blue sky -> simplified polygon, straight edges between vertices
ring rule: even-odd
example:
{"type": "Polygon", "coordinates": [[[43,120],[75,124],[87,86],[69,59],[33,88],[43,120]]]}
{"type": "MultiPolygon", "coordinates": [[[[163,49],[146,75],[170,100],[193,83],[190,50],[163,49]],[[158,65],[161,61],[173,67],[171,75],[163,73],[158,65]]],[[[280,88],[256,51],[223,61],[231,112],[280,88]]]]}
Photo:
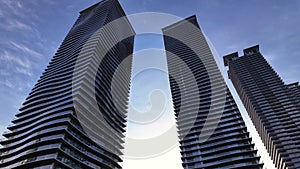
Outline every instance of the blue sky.
{"type": "MultiPolygon", "coordinates": [[[[190,0],[186,1],[180,0],[120,0],[121,5],[127,14],[132,14],[140,12],[160,12],[172,14],[183,18],[196,14],[200,25],[203,31],[210,40],[218,53],[221,56],[237,51],[241,54],[243,49],[259,43],[262,53],[273,67],[283,79],[287,83],[299,81],[300,77],[299,73],[300,67],[300,50],[299,52],[300,40],[299,34],[300,26],[300,1],[296,0],[283,1],[275,0],[268,0],[264,1],[256,0],[243,1],[233,0],[190,0]]],[[[51,0],[0,0],[0,7],[0,116],[0,131],[3,131],[17,112],[25,98],[40,76],[69,30],[76,19],[80,11],[97,2],[96,0],[61,0],[57,1],[51,0]]],[[[135,50],[137,51],[147,48],[162,48],[162,37],[158,35],[139,35],[136,39],[136,43],[135,50]]]]}

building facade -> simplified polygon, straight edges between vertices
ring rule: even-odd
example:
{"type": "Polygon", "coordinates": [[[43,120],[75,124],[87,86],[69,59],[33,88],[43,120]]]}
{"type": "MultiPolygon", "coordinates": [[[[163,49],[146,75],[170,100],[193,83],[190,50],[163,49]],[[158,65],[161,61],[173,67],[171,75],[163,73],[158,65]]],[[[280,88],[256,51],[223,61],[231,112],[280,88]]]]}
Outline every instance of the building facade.
{"type": "Polygon", "coordinates": [[[77,20],[63,41],[53,58],[25,101],[20,111],[12,121],[12,125],[8,126],[9,131],[2,135],[7,138],[1,140],[0,157],[0,168],[32,168],[36,169],[59,168],[81,169],[94,168],[121,168],[120,163],[122,159],[120,158],[123,141],[129,89],[134,36],[134,31],[126,18],[125,14],[117,0],[104,0],[80,12],[77,20]],[[122,85],[115,85],[115,94],[110,87],[113,83],[118,83],[122,85]],[[118,97],[118,103],[114,102],[114,94],[118,97]],[[100,111],[102,118],[96,117],[100,111]],[[115,74],[119,75],[113,78],[115,74]]]}
{"type": "Polygon", "coordinates": [[[278,75],[260,53],[258,45],[245,49],[244,50],[244,56],[239,57],[237,52],[227,55],[223,57],[225,66],[229,67],[228,74],[252,121],[272,159],[277,169],[300,169],[300,120],[299,97],[299,83],[295,83],[287,85],[286,86],[278,75]]]}
{"type": "Polygon", "coordinates": [[[173,102],[177,123],[182,159],[182,166],[187,169],[197,168],[206,169],[210,168],[237,169],[260,169],[264,165],[259,162],[260,158],[256,155],[257,153],[252,142],[244,122],[235,102],[225,82],[214,58],[208,43],[203,34],[197,22],[196,16],[192,16],[184,20],[178,22],[167,27],[163,28],[164,41],[167,58],[170,84],[173,102]]]}
{"type": "Polygon", "coordinates": [[[299,82],[294,82],[296,83],[293,83],[286,85],[289,89],[288,91],[290,94],[292,99],[293,98],[295,100],[298,107],[300,106],[300,87],[299,82]]]}

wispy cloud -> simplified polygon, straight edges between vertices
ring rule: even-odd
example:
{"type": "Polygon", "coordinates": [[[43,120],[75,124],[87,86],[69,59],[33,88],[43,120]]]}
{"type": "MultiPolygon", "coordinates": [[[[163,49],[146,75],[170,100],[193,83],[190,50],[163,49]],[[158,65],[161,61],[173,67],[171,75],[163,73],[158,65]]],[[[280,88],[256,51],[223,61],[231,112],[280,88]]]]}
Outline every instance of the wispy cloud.
{"type": "Polygon", "coordinates": [[[0,26],[4,29],[9,31],[20,30],[27,30],[32,31],[35,29],[31,28],[33,27],[27,24],[30,22],[26,23],[26,20],[27,22],[29,18],[32,18],[33,13],[31,8],[29,8],[23,5],[24,1],[14,0],[1,0],[0,3],[0,15],[1,19],[0,26]]]}
{"type": "Polygon", "coordinates": [[[43,55],[38,52],[34,50],[29,48],[26,46],[21,44],[17,44],[17,43],[11,41],[10,43],[13,47],[22,51],[29,54],[29,55],[37,57],[39,57],[43,55]]]}
{"type": "Polygon", "coordinates": [[[4,51],[4,54],[0,56],[0,60],[7,62],[13,63],[25,68],[30,68],[31,64],[30,63],[27,59],[22,59],[13,55],[6,51],[4,51]]]}
{"type": "Polygon", "coordinates": [[[14,88],[14,87],[13,83],[8,80],[3,81],[5,82],[0,82],[0,84],[1,84],[9,88],[14,88]]]}
{"type": "Polygon", "coordinates": [[[13,0],[2,0],[1,2],[1,6],[2,6],[1,10],[5,9],[16,16],[21,18],[25,18],[27,13],[25,11],[28,9],[24,8],[23,7],[23,6],[20,1],[16,0],[12,1],[13,0]]]}
{"type": "Polygon", "coordinates": [[[27,30],[31,31],[34,29],[31,26],[21,22],[22,21],[17,20],[13,20],[11,19],[9,20],[5,23],[2,24],[2,28],[3,27],[9,31],[12,31],[17,29],[20,30],[27,30]]]}
{"type": "Polygon", "coordinates": [[[20,73],[28,76],[32,76],[32,72],[28,69],[20,68],[21,67],[16,67],[16,69],[15,69],[17,73],[20,73]]]}

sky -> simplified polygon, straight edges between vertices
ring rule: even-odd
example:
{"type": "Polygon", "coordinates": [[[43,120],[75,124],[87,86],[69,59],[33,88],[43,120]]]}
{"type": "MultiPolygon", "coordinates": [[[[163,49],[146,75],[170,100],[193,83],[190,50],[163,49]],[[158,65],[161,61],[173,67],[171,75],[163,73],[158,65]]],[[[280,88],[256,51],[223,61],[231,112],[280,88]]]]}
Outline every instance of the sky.
{"type": "MultiPolygon", "coordinates": [[[[300,80],[300,53],[299,49],[300,43],[299,33],[300,27],[300,0],[291,0],[287,2],[276,0],[267,0],[263,1],[257,0],[240,1],[236,0],[190,0],[186,1],[178,0],[119,0],[127,15],[145,12],[157,12],[170,14],[183,18],[196,14],[202,30],[213,45],[220,58],[224,55],[238,51],[242,56],[242,50],[259,43],[261,52],[283,80],[287,83],[295,82],[300,80]]],[[[0,0],[0,7],[0,127],[0,131],[3,132],[12,119],[46,67],[78,16],[80,11],[98,2],[97,0],[62,0],[58,1],[50,0],[0,0]]],[[[130,96],[130,104],[140,112],[152,112],[151,92],[155,90],[162,91],[166,100],[165,108],[161,111],[163,115],[158,115],[158,119],[164,119],[163,123],[156,120],[157,124],[147,129],[156,131],[149,135],[141,127],[150,127],[146,125],[142,125],[132,120],[127,127],[132,130],[126,135],[133,138],[149,138],[158,133],[157,126],[164,125],[161,129],[169,129],[172,125],[172,111],[170,101],[170,96],[166,71],[165,59],[162,51],[157,49],[163,49],[162,38],[159,34],[142,34],[135,37],[135,52],[133,66],[133,78],[130,96]],[[157,80],[148,81],[152,78],[157,80]],[[145,85],[149,86],[142,89],[145,85]],[[157,54],[151,57],[153,53],[157,54]]],[[[158,163],[165,163],[172,168],[180,167],[178,146],[174,145],[167,153],[158,154],[154,157],[150,157],[138,160],[130,158],[125,159],[124,168],[137,168],[141,165],[151,167],[158,163]]],[[[226,76],[225,78],[237,101],[251,133],[257,143],[261,145],[241,103],[226,76]]],[[[272,169],[267,157],[262,157],[268,169],[272,169]]],[[[263,150],[258,149],[260,154],[265,154],[263,150]]],[[[226,71],[223,66],[222,72],[226,71]]],[[[129,112],[129,120],[131,119],[129,112]]]]}

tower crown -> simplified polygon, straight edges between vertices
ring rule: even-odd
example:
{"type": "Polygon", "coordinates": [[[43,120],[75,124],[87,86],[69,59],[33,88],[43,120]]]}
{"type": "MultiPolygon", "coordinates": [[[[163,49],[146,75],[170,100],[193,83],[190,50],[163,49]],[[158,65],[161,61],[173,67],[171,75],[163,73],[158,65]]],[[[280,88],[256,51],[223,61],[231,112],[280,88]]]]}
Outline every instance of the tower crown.
{"type": "Polygon", "coordinates": [[[223,58],[224,66],[228,66],[230,61],[234,60],[234,59],[238,58],[238,52],[236,52],[223,56],[223,58]]]}
{"type": "Polygon", "coordinates": [[[244,56],[248,56],[256,53],[259,53],[259,45],[255,45],[255,46],[250,47],[243,50],[244,54],[244,56]]]}

